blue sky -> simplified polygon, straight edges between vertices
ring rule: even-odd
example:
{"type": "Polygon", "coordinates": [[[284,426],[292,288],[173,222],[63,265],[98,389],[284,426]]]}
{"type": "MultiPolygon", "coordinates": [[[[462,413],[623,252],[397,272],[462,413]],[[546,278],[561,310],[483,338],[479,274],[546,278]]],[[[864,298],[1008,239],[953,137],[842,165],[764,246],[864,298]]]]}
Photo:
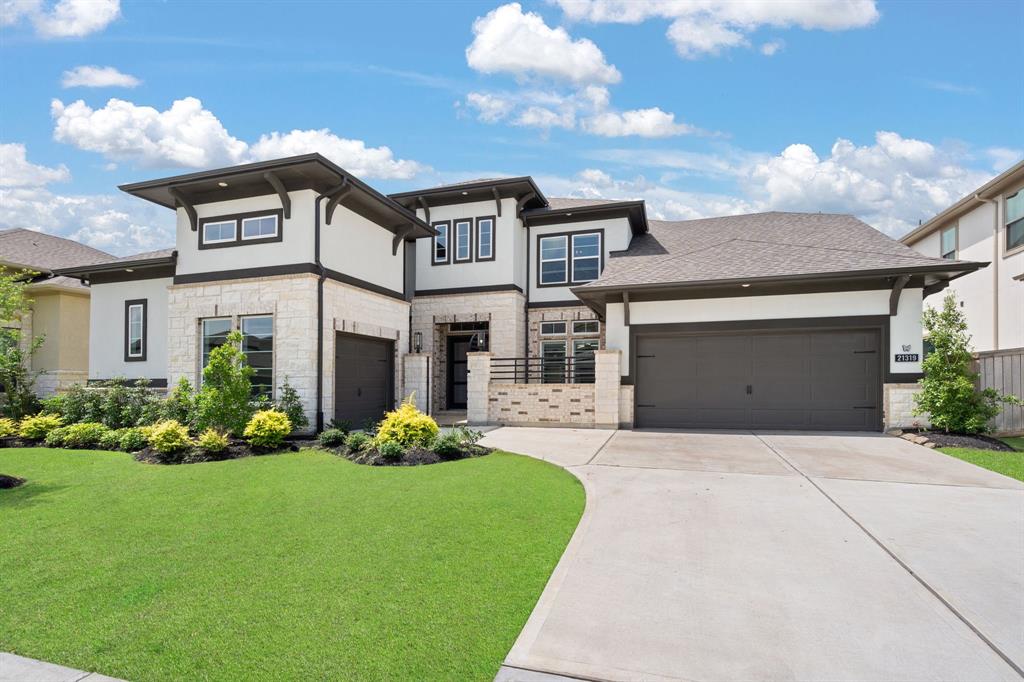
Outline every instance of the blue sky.
{"type": "Polygon", "coordinates": [[[533,174],[547,194],[645,199],[654,217],[678,219],[763,210],[821,210],[853,213],[890,234],[899,235],[1024,156],[1024,73],[1019,45],[1024,23],[1024,6],[1017,2],[889,2],[826,0],[817,3],[566,0],[533,3],[119,2],[107,0],[2,0],[0,23],[0,227],[29,227],[68,236],[120,254],[170,245],[172,214],[117,192],[116,184],[306,151],[320,151],[385,192],[470,178],[510,174],[533,174]]]}

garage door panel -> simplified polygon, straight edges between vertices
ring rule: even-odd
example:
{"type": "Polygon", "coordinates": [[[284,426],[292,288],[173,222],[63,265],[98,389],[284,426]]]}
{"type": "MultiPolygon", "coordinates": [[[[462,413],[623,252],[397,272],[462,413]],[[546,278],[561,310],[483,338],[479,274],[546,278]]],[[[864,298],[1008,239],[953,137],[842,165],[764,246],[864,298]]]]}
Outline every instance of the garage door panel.
{"type": "Polygon", "coordinates": [[[391,390],[393,379],[393,364],[394,342],[389,340],[355,336],[338,333],[335,337],[334,419],[346,421],[359,428],[366,420],[378,420],[391,406],[391,390]]]}

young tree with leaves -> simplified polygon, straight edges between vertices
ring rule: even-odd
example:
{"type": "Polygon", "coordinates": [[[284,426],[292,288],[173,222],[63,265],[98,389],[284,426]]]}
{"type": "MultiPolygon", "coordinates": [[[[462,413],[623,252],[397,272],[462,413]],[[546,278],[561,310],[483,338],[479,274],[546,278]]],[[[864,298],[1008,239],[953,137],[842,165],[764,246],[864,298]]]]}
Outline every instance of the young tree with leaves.
{"type": "Polygon", "coordinates": [[[238,436],[242,433],[253,412],[250,402],[251,392],[251,377],[254,371],[249,365],[241,348],[242,334],[234,330],[226,338],[225,343],[211,351],[208,363],[203,370],[203,384],[195,400],[196,428],[201,431],[212,428],[238,436]]]}
{"type": "Polygon", "coordinates": [[[19,419],[34,412],[38,403],[34,390],[36,380],[42,372],[31,370],[31,358],[44,342],[44,336],[25,338],[21,325],[30,308],[31,302],[26,293],[26,284],[35,273],[25,270],[17,271],[0,266],[0,414],[19,419]]]}

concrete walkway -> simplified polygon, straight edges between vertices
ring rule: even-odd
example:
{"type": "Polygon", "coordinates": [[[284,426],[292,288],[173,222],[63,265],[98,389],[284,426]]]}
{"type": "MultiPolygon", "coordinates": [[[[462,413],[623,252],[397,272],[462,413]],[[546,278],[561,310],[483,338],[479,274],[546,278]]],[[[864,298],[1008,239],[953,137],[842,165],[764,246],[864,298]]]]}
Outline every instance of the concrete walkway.
{"type": "Polygon", "coordinates": [[[90,673],[8,653],[0,653],[0,682],[122,682],[121,680],[96,673],[90,673]]]}
{"type": "Polygon", "coordinates": [[[587,507],[582,521],[498,677],[505,682],[560,679],[627,680],[835,679],[850,680],[1021,680],[1024,646],[1024,484],[899,439],[863,434],[626,432],[507,428],[489,432],[484,443],[554,461],[578,476],[587,489],[587,507]]]}

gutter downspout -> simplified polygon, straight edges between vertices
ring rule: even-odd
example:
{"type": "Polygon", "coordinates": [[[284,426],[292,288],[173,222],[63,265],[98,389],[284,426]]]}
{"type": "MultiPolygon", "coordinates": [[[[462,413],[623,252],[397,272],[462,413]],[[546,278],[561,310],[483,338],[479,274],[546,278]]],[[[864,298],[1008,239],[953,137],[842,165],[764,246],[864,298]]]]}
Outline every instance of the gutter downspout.
{"type": "Polygon", "coordinates": [[[526,277],[524,289],[525,296],[524,305],[524,354],[526,381],[528,384],[529,378],[530,337],[529,324],[529,308],[531,283],[530,274],[530,231],[529,226],[524,220],[523,224],[526,234],[526,277]]]}
{"type": "Polygon", "coordinates": [[[1000,350],[999,337],[999,249],[1000,233],[999,226],[999,203],[996,199],[985,198],[976,192],[973,197],[980,202],[992,204],[993,208],[993,280],[993,350],[1000,350]]]}
{"type": "Polygon", "coordinates": [[[323,295],[325,276],[325,270],[320,258],[321,202],[329,196],[325,194],[319,194],[315,201],[314,238],[314,261],[317,274],[317,369],[316,402],[316,433],[323,432],[324,423],[323,404],[323,328],[324,318],[323,295]]]}

